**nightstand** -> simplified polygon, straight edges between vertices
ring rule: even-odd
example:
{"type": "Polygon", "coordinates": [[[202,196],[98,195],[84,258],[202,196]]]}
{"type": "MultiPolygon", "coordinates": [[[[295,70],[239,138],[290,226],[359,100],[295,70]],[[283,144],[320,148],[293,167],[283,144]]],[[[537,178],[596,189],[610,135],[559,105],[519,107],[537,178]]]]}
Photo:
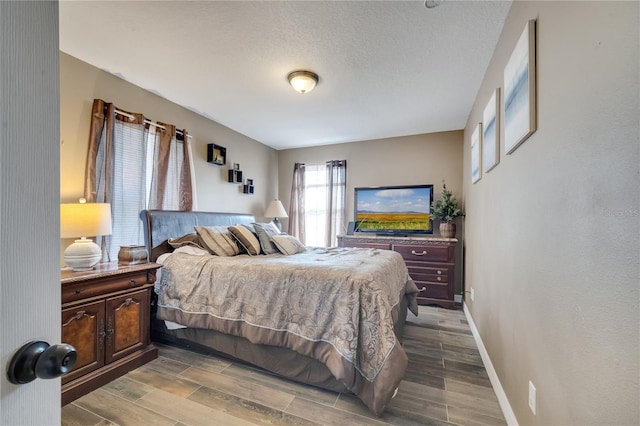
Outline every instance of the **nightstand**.
{"type": "Polygon", "coordinates": [[[116,263],[106,263],[97,265],[94,270],[85,272],[61,271],[62,299],[62,341],[75,347],[78,355],[74,368],[62,378],[62,406],[126,373],[158,357],[158,350],[150,343],[150,302],[157,271],[161,264],[147,263],[128,266],[120,266],[116,263]]]}

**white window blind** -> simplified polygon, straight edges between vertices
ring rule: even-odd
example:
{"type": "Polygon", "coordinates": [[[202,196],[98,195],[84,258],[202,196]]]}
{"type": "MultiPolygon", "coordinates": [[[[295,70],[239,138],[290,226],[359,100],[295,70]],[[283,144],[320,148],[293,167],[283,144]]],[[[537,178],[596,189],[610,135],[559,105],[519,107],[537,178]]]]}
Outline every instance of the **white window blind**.
{"type": "MultiPolygon", "coordinates": [[[[141,222],[138,216],[140,211],[146,208],[148,196],[147,186],[147,141],[144,126],[118,121],[114,124],[113,146],[113,176],[105,176],[103,172],[99,171],[98,198],[102,199],[106,179],[113,179],[113,191],[111,204],[112,216],[112,235],[106,238],[106,246],[105,261],[115,261],[120,247],[126,245],[140,245],[144,244],[141,222]]],[[[104,160],[97,163],[104,164],[104,160]]],[[[104,149],[105,144],[100,143],[104,149]]],[[[104,150],[99,154],[104,155],[104,150]]]]}

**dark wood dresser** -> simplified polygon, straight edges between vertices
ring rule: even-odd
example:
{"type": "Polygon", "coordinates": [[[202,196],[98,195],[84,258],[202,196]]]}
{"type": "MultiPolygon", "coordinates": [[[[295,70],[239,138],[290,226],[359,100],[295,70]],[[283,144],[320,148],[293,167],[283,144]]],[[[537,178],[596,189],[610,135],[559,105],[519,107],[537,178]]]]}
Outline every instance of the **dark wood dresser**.
{"type": "Polygon", "coordinates": [[[151,344],[149,331],[151,294],[156,277],[156,271],[161,266],[152,262],[130,266],[119,266],[115,263],[97,265],[94,270],[85,272],[61,271],[62,297],[62,341],[75,347],[77,351],[77,361],[72,371],[62,377],[62,406],[157,357],[159,351],[151,344]]]}
{"type": "Polygon", "coordinates": [[[352,235],[338,235],[338,243],[340,247],[360,247],[392,250],[401,254],[407,266],[410,276],[420,290],[418,297],[418,303],[423,305],[434,304],[447,308],[454,308],[455,276],[455,248],[458,240],[454,238],[428,237],[395,237],[356,234],[352,235]]]}

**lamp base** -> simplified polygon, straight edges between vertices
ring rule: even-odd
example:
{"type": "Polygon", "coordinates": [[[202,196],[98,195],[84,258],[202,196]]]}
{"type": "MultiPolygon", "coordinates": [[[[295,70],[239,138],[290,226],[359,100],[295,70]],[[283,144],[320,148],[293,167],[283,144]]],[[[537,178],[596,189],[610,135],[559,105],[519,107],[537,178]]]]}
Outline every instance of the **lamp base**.
{"type": "Polygon", "coordinates": [[[102,253],[100,247],[91,240],[84,238],[77,240],[66,249],[64,253],[64,262],[75,271],[85,271],[92,270],[102,257],[102,253]]]}
{"type": "Polygon", "coordinates": [[[279,218],[273,218],[273,222],[280,231],[282,231],[282,223],[277,219],[279,218]]]}

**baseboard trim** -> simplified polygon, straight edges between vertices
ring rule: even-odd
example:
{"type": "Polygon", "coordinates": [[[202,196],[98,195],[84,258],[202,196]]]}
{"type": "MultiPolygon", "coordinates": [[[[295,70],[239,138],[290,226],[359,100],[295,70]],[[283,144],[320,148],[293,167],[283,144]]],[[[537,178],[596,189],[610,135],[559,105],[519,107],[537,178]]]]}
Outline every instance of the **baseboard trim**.
{"type": "Polygon", "coordinates": [[[514,426],[518,426],[518,422],[503,388],[497,375],[497,373],[492,363],[488,353],[483,343],[480,335],[466,304],[467,303],[463,303],[463,310],[476,343],[491,383],[506,421],[508,425],[514,426]]]}

